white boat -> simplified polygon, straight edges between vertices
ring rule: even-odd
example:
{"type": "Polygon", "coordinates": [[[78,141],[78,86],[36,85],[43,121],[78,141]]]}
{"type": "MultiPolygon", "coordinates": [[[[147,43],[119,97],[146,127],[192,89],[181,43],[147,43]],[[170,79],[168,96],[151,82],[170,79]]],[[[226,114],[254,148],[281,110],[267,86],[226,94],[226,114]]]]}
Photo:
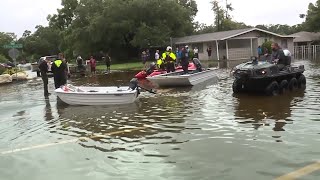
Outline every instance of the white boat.
{"type": "Polygon", "coordinates": [[[129,86],[117,87],[80,87],[69,85],[65,85],[67,86],[62,86],[62,87],[55,90],[56,93],[59,98],[64,102],[70,105],[107,105],[124,104],[128,104],[132,103],[137,99],[138,95],[139,94],[137,89],[132,90],[129,86]]]}
{"type": "Polygon", "coordinates": [[[191,71],[187,74],[183,74],[183,72],[176,72],[164,74],[159,75],[151,77],[147,77],[148,80],[157,85],[160,87],[168,87],[187,86],[193,86],[199,83],[200,83],[204,82],[213,78],[217,78],[216,72],[216,68],[211,68],[213,69],[207,69],[200,72],[196,71],[191,71]]]}

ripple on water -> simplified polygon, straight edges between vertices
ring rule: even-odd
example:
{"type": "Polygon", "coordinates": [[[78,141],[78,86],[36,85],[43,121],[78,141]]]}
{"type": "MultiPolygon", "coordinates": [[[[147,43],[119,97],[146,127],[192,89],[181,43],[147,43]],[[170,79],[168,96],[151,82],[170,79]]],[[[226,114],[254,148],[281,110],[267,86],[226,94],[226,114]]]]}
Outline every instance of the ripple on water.
{"type": "MultiPolygon", "coordinates": [[[[122,177],[144,177],[142,173],[169,177],[175,175],[191,179],[199,179],[204,176],[212,177],[212,171],[217,172],[217,177],[224,173],[238,175],[255,173],[247,170],[263,168],[268,170],[259,171],[260,175],[253,176],[255,180],[268,175],[267,171],[290,166],[282,163],[284,157],[295,159],[298,154],[303,154],[304,158],[309,158],[317,156],[309,152],[320,141],[318,124],[319,120],[320,98],[319,99],[320,72],[318,67],[313,67],[310,62],[306,67],[307,89],[303,92],[297,92],[275,97],[264,97],[245,95],[233,95],[231,87],[232,79],[228,77],[226,72],[221,71],[219,75],[220,80],[200,88],[173,90],[155,95],[143,93],[137,102],[129,105],[119,106],[100,106],[96,107],[70,106],[64,105],[56,101],[55,97],[50,97],[49,103],[39,98],[42,93],[41,86],[22,84],[17,86],[25,88],[26,94],[9,86],[0,89],[0,107],[5,107],[6,111],[1,108],[0,129],[0,147],[6,149],[12,147],[16,148],[31,144],[54,142],[58,139],[85,137],[92,137],[84,141],[80,141],[73,145],[67,145],[45,150],[54,157],[68,156],[60,164],[66,164],[69,158],[77,159],[71,169],[75,172],[87,177],[106,176],[110,178],[113,174],[122,177]],[[143,130],[131,131],[125,131],[129,129],[141,127],[145,125],[152,126],[143,130]],[[265,163],[256,164],[257,159],[265,163]],[[120,131],[112,135],[107,133],[120,131]],[[81,161],[79,157],[86,160],[81,161]]],[[[76,85],[108,85],[112,84],[106,75],[73,80],[76,85]]],[[[26,164],[40,164],[32,154],[40,151],[31,151],[23,155],[27,158],[33,157],[34,161],[26,164]]],[[[129,76],[119,75],[123,79],[118,83],[126,84],[129,76]]],[[[22,165],[17,164],[17,169],[23,169],[22,165]]],[[[229,176],[224,176],[216,179],[222,179],[229,176]]],[[[46,160],[52,162],[52,160],[44,158],[46,160]]]]}

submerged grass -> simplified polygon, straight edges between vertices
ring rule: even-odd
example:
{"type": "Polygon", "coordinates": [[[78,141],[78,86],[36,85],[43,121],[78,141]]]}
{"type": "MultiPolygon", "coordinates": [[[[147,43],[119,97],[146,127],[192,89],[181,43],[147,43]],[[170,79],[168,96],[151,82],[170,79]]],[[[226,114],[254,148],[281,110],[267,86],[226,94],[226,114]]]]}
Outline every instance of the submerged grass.
{"type": "MultiPolygon", "coordinates": [[[[110,69],[113,70],[139,70],[143,69],[144,66],[143,65],[141,62],[132,62],[128,63],[124,63],[116,64],[111,64],[111,65],[110,69]]],[[[99,70],[106,70],[107,66],[105,65],[97,65],[96,69],[99,70]]]]}

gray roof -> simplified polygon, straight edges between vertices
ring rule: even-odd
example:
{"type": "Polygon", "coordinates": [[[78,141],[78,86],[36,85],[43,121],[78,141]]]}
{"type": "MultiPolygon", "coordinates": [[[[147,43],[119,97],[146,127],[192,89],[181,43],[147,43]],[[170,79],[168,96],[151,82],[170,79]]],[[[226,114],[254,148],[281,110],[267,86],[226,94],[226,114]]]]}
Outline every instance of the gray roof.
{"type": "Polygon", "coordinates": [[[224,40],[236,37],[253,31],[258,31],[273,35],[279,37],[288,38],[292,38],[295,36],[287,36],[281,35],[271,32],[257,28],[247,28],[245,29],[241,29],[235,30],[225,31],[210,33],[203,34],[197,35],[188,36],[179,38],[173,38],[173,42],[176,44],[198,43],[202,42],[206,42],[220,40],[224,40]]]}
{"type": "Polygon", "coordinates": [[[294,42],[306,42],[319,41],[320,39],[320,33],[317,33],[311,32],[302,31],[294,34],[292,34],[292,36],[296,36],[296,39],[295,37],[294,42]]]}

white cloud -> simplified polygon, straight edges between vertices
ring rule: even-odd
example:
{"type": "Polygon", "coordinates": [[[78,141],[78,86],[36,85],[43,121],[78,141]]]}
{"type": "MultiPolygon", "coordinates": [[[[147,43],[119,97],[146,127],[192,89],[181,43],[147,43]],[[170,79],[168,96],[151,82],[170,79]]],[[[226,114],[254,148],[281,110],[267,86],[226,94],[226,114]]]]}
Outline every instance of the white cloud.
{"type": "MultiPolygon", "coordinates": [[[[309,3],[315,3],[317,0],[268,0],[264,1],[254,0],[228,0],[228,3],[232,3],[234,10],[231,14],[234,20],[239,22],[243,22],[249,25],[266,24],[283,24],[294,25],[302,22],[302,19],[299,18],[299,14],[306,13],[309,3]]],[[[208,24],[212,24],[214,20],[214,15],[211,9],[210,0],[196,0],[198,5],[198,9],[199,11],[196,20],[202,23],[208,24]]],[[[219,0],[220,4],[225,6],[226,0],[219,0]]]]}
{"type": "Polygon", "coordinates": [[[61,1],[59,0],[0,0],[0,24],[1,22],[0,31],[3,32],[15,32],[20,37],[25,30],[34,30],[36,25],[47,25],[48,23],[46,19],[49,13],[50,14],[56,13],[56,9],[60,7],[61,1]]]}

